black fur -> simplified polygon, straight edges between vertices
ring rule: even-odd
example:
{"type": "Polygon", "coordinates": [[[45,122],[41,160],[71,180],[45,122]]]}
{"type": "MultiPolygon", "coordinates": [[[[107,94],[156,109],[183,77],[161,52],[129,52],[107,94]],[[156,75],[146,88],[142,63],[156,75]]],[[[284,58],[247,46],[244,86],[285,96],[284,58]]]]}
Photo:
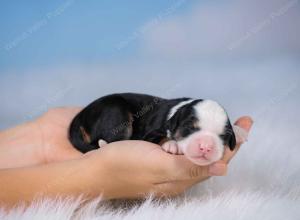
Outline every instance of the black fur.
{"type": "Polygon", "coordinates": [[[221,136],[222,141],[223,139],[224,144],[228,146],[231,149],[229,150],[234,150],[236,145],[236,138],[234,133],[233,130],[232,126],[229,120],[227,120],[227,123],[225,127],[224,132],[221,136]]]}
{"type": "MultiPolygon", "coordinates": [[[[172,139],[177,140],[181,139],[200,129],[193,126],[195,120],[200,120],[195,117],[194,109],[190,107],[203,100],[196,100],[191,103],[180,108],[170,120],[166,120],[171,108],[181,102],[189,99],[187,98],[171,99],[169,100],[157,97],[147,95],[130,93],[108,95],[98,99],[90,104],[79,113],[73,120],[70,126],[69,133],[69,138],[72,144],[80,151],[84,153],[94,149],[99,148],[98,143],[98,139],[103,139],[109,143],[111,142],[130,139],[135,140],[143,140],[158,143],[162,140],[167,137],[166,131],[170,129],[172,139]]],[[[225,144],[229,145],[230,149],[233,149],[235,145],[235,137],[233,133],[229,134],[228,131],[232,129],[229,120],[224,133],[221,137],[225,144]]]]}
{"type": "Polygon", "coordinates": [[[178,110],[171,119],[167,121],[167,129],[169,129],[170,130],[172,139],[177,140],[184,138],[193,133],[201,129],[201,128],[194,127],[194,123],[199,120],[196,116],[193,108],[191,107],[193,106],[199,102],[204,101],[200,99],[192,102],[191,103],[184,106],[179,109],[178,110]]]}

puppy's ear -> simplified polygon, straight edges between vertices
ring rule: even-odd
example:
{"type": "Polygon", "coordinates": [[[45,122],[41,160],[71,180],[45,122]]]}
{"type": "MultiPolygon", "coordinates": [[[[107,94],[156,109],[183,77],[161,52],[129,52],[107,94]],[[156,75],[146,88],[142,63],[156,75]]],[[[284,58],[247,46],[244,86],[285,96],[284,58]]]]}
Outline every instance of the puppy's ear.
{"type": "Polygon", "coordinates": [[[236,139],[234,131],[230,122],[228,120],[226,128],[227,143],[231,151],[233,151],[235,149],[236,143],[236,139]]]}
{"type": "Polygon", "coordinates": [[[232,136],[231,134],[228,142],[228,143],[230,150],[233,151],[235,149],[236,145],[236,138],[234,133],[232,130],[232,136]]]}

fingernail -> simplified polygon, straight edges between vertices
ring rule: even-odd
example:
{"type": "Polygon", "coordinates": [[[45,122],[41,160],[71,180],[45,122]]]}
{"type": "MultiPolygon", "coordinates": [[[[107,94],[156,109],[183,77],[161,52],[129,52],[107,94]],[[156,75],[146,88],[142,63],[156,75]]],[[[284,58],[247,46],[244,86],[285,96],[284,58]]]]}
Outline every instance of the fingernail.
{"type": "Polygon", "coordinates": [[[210,165],[208,170],[210,175],[213,176],[222,176],[226,175],[227,169],[227,165],[223,163],[217,163],[210,165]]]}

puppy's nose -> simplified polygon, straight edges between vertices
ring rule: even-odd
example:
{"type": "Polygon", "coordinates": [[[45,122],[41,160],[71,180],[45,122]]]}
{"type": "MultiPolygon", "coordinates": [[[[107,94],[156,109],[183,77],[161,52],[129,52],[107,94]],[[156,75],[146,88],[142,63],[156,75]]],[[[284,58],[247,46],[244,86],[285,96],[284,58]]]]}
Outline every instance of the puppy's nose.
{"type": "Polygon", "coordinates": [[[208,153],[212,151],[212,147],[210,146],[203,146],[200,144],[199,143],[199,148],[200,152],[204,153],[208,153]]]}
{"type": "Polygon", "coordinates": [[[203,136],[199,139],[198,140],[198,148],[200,152],[206,154],[206,153],[210,153],[213,149],[215,145],[215,141],[214,141],[213,137],[206,135],[204,136],[203,136]]]}

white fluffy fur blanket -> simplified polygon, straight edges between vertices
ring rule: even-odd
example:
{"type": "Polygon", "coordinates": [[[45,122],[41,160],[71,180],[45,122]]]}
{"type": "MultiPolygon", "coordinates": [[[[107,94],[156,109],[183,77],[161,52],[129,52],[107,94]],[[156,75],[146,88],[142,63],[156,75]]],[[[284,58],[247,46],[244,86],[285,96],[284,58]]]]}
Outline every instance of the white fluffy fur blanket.
{"type": "Polygon", "coordinates": [[[47,219],[51,220],[62,219],[149,219],[203,219],[207,220],[214,219],[247,219],[251,220],[256,219],[272,220],[279,219],[300,219],[300,164],[299,131],[297,130],[299,121],[291,116],[286,116],[285,120],[280,119],[280,123],[275,124],[279,119],[272,116],[258,119],[249,138],[249,143],[244,144],[237,156],[231,163],[229,174],[225,177],[215,177],[195,187],[186,193],[184,197],[172,201],[156,202],[149,199],[144,203],[128,208],[113,208],[96,200],[82,205],[80,199],[56,200],[47,200],[36,202],[24,211],[21,206],[7,213],[0,211],[0,219],[47,219]]]}

